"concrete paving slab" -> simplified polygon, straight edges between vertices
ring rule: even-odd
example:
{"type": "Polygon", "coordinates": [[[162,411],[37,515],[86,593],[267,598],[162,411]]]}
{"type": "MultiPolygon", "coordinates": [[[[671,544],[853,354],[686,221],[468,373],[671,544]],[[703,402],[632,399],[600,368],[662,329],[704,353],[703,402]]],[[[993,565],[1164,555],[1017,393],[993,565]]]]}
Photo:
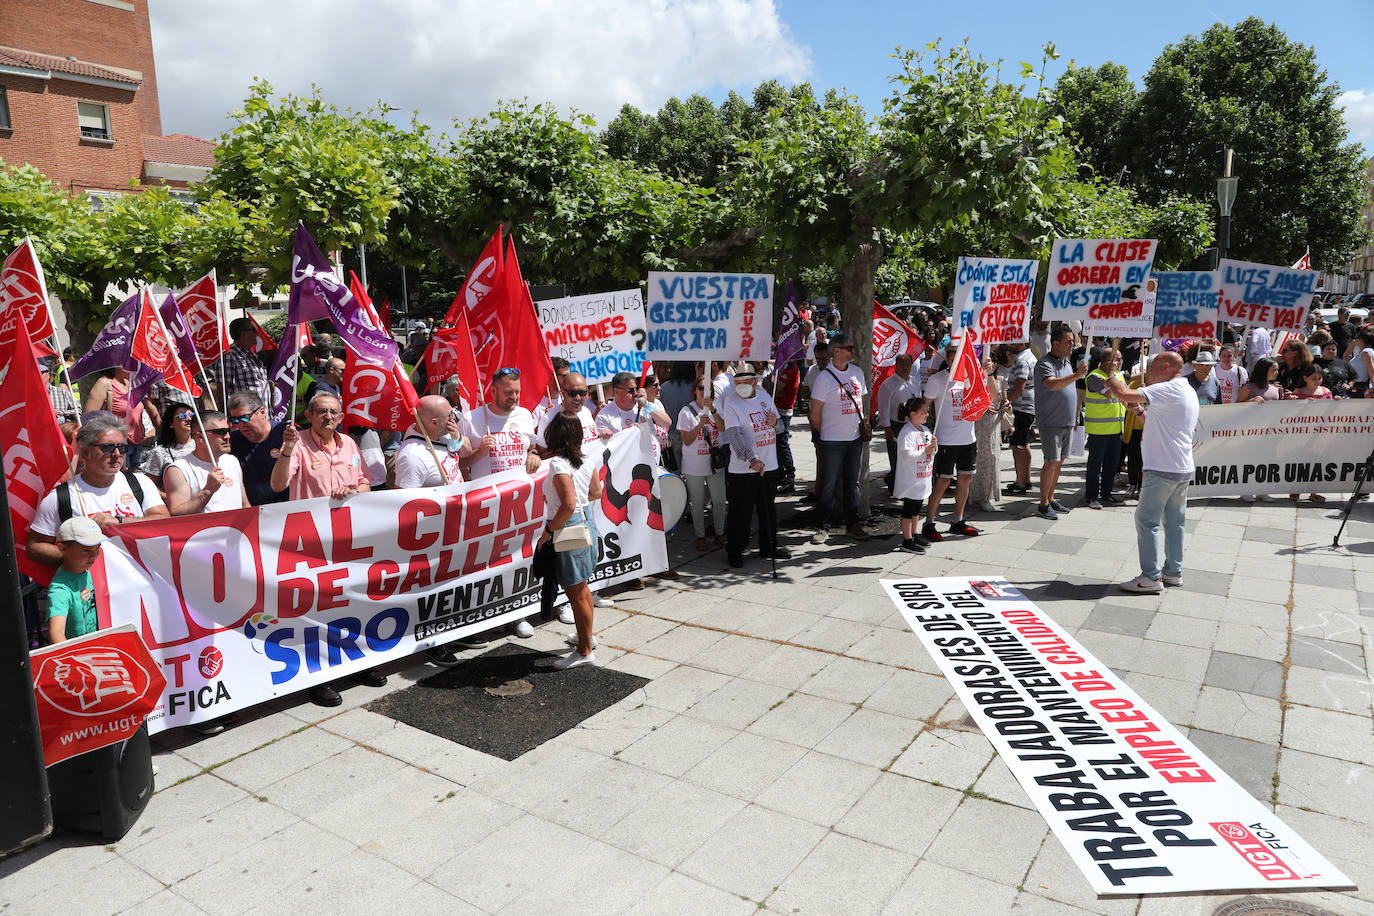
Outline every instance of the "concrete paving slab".
{"type": "Polygon", "coordinates": [[[751,805],[729,820],[679,866],[678,871],[722,889],[761,902],[779,886],[804,858],[812,852],[828,832],[825,828],[766,808],[751,805]]]}

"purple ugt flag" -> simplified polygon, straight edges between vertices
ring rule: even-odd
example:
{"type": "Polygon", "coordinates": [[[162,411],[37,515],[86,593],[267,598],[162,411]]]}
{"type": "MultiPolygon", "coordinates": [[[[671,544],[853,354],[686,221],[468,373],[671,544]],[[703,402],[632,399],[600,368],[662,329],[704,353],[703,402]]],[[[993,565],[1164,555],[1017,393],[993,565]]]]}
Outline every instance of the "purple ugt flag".
{"type": "MultiPolygon", "coordinates": [[[[363,362],[389,369],[395,361],[399,347],[386,331],[377,327],[352,295],[348,287],[334,273],[332,267],[302,224],[298,224],[295,234],[288,305],[288,337],[294,330],[294,325],[326,317],[331,319],[344,344],[363,362]]],[[[279,363],[284,357],[287,347],[285,341],[278,355],[279,363]]],[[[291,349],[294,357],[295,347],[293,342],[291,349]]]]}
{"type": "Polygon", "coordinates": [[[800,318],[795,299],[793,284],[789,281],[787,298],[783,313],[782,320],[775,358],[779,367],[796,358],[805,350],[800,328],[800,318]]]}
{"type": "Polygon", "coordinates": [[[71,378],[78,379],[95,372],[120,367],[133,371],[136,367],[130,353],[133,335],[139,317],[140,297],[137,291],[115,310],[109,321],[97,336],[91,347],[72,368],[71,378]]]}

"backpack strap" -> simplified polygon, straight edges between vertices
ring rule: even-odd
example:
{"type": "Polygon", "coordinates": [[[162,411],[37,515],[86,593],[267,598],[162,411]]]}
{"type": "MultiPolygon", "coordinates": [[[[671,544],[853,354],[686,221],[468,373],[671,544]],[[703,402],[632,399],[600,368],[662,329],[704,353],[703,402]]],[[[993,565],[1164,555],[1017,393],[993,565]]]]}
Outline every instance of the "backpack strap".
{"type": "Polygon", "coordinates": [[[57,486],[56,491],[57,507],[59,519],[59,524],[71,518],[73,514],[71,493],[70,489],[71,485],[70,483],[57,486]]]}
{"type": "Polygon", "coordinates": [[[134,471],[130,469],[122,469],[122,473],[141,511],[144,495],[144,491],[134,471]]]}

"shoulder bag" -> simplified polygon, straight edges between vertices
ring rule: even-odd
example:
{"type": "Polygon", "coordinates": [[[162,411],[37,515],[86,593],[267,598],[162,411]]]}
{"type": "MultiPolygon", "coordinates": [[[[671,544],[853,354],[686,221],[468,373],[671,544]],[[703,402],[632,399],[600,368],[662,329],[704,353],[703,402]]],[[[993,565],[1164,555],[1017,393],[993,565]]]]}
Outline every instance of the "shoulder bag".
{"type": "Polygon", "coordinates": [[[869,418],[863,415],[863,410],[853,394],[829,366],[825,370],[835,379],[840,389],[851,401],[860,417],[858,435],[861,441],[871,441],[873,434],[872,426],[869,418]]]}
{"type": "MultiPolygon", "coordinates": [[[[592,546],[592,539],[590,530],[584,521],[574,524],[566,523],[551,535],[553,547],[556,552],[570,552],[588,548],[592,546]]],[[[577,509],[585,512],[585,505],[576,490],[576,479],[573,480],[577,509]]]]}

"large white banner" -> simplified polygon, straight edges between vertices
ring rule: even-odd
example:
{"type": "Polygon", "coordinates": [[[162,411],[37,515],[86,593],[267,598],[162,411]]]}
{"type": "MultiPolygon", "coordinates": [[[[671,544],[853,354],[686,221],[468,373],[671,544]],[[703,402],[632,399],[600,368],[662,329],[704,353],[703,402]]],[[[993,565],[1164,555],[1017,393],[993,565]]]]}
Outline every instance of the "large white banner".
{"type": "Polygon", "coordinates": [[[1037,262],[1033,259],[1008,259],[965,256],[959,258],[953,304],[954,328],[952,335],[956,340],[968,326],[975,329],[980,343],[984,345],[1025,342],[1029,339],[1029,316],[1036,278],[1037,262]]]}
{"type": "Polygon", "coordinates": [[[1152,271],[1157,243],[1153,240],[1070,240],[1056,239],[1052,247],[1042,317],[1049,322],[1073,320],[1107,322],[1144,316],[1146,283],[1152,271]]]}
{"type": "Polygon", "coordinates": [[[1252,797],[1111,671],[1002,577],[882,581],[888,594],[1098,895],[1120,895],[1277,888],[1351,888],[1352,882],[1261,803],[1252,797]]]}
{"type": "Polygon", "coordinates": [[[1374,471],[1366,462],[1374,448],[1374,399],[1342,399],[1338,400],[1289,400],[1201,407],[1193,451],[1195,470],[1189,497],[1255,494],[1330,493],[1352,492],[1357,482],[1374,471]]]}
{"type": "Polygon", "coordinates": [[[617,372],[626,371],[638,377],[647,358],[644,303],[640,289],[634,289],[541,301],[536,304],[542,331],[551,355],[569,360],[571,372],[582,374],[590,385],[609,383],[617,372]]]}
{"type": "Polygon", "coordinates": [[[650,359],[717,361],[742,359],[761,362],[770,359],[773,316],[773,275],[760,274],[697,272],[651,272],[648,276],[647,314],[647,349],[650,359]]]}
{"type": "MultiPolygon", "coordinates": [[[[148,721],[151,732],[209,719],[539,613],[541,580],[530,575],[535,544],[545,525],[544,470],[532,477],[518,470],[451,486],[363,493],[345,500],[315,499],[124,525],[103,551],[111,624],[134,624],[167,677],[167,689],[148,721]]],[[[608,442],[603,498],[594,507],[600,543],[594,584],[606,585],[666,569],[667,559],[651,432],[641,428],[623,431],[608,442]]]]}

